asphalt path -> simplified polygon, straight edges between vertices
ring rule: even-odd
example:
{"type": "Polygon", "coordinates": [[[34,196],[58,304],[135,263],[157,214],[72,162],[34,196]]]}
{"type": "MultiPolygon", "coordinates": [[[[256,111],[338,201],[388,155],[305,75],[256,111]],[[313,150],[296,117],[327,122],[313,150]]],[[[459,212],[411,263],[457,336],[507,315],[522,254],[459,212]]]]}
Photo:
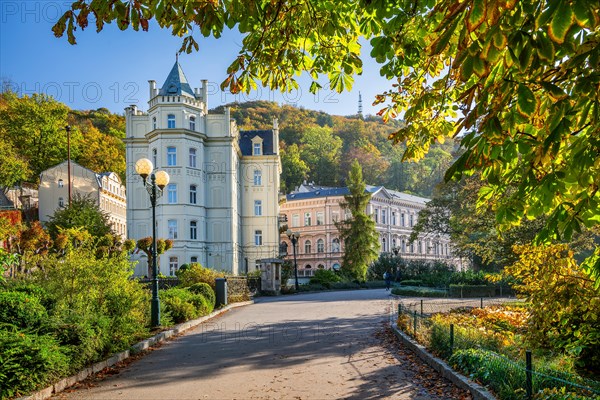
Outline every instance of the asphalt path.
{"type": "Polygon", "coordinates": [[[233,309],[209,321],[166,343],[137,360],[100,379],[93,379],[72,390],[56,395],[56,399],[74,400],[97,399],[117,400],[126,399],[312,399],[441,399],[466,398],[447,382],[436,382],[437,392],[432,391],[424,377],[435,374],[404,350],[391,343],[385,327],[389,322],[389,313],[394,304],[384,289],[302,294],[258,299],[255,304],[233,309]]]}

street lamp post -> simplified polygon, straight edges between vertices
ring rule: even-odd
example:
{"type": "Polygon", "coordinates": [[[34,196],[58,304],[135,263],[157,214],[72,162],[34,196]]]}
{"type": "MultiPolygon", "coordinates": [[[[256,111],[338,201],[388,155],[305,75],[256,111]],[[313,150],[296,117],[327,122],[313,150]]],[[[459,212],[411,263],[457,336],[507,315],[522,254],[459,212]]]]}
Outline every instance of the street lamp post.
{"type": "Polygon", "coordinates": [[[149,194],[152,208],[152,268],[153,274],[151,308],[151,329],[160,326],[160,303],[158,293],[159,290],[158,283],[157,252],[156,237],[156,203],[158,198],[162,195],[164,187],[169,183],[169,175],[164,171],[159,171],[153,172],[153,164],[149,159],[143,158],[136,162],[135,167],[136,172],[140,175],[149,194]],[[150,176],[150,182],[146,179],[150,176]]]}
{"type": "Polygon", "coordinates": [[[67,133],[67,145],[68,177],[68,203],[70,207],[71,205],[72,198],[71,177],[71,166],[70,145],[70,137],[71,129],[70,125],[65,125],[65,129],[67,133]]]}
{"type": "Polygon", "coordinates": [[[294,264],[295,284],[295,288],[297,292],[299,289],[298,276],[298,272],[296,254],[296,246],[300,237],[300,233],[298,232],[292,232],[291,230],[287,230],[286,233],[292,244],[293,250],[294,264]]]}

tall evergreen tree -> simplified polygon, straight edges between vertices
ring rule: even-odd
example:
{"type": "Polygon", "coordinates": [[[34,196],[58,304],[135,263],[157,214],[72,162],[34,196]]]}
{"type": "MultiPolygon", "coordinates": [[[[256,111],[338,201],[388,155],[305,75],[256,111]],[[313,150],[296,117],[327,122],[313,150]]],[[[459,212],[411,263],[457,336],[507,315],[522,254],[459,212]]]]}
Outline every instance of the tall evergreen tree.
{"type": "Polygon", "coordinates": [[[345,195],[345,201],[341,204],[343,208],[351,212],[351,217],[336,224],[345,247],[342,263],[342,270],[347,272],[356,279],[363,281],[365,280],[368,265],[377,258],[379,246],[378,236],[375,227],[375,222],[366,212],[366,208],[369,202],[371,196],[366,190],[366,185],[362,176],[362,169],[356,158],[351,165],[348,181],[349,195],[345,195]]]}

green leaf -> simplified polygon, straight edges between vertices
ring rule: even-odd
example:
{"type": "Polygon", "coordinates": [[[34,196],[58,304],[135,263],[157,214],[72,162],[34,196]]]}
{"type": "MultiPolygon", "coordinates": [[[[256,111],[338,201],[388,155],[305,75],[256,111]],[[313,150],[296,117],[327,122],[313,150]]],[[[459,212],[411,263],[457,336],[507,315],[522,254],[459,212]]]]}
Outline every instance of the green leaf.
{"type": "Polygon", "coordinates": [[[473,0],[471,8],[467,20],[467,25],[469,32],[471,32],[478,28],[484,21],[486,16],[486,0],[473,0]]]}
{"type": "Polygon", "coordinates": [[[519,84],[517,92],[517,110],[521,115],[525,117],[529,117],[535,112],[537,104],[536,98],[533,92],[525,85],[519,84]]]}
{"type": "Polygon", "coordinates": [[[538,55],[540,58],[550,62],[554,62],[555,55],[556,51],[553,43],[546,35],[542,34],[537,38],[537,48],[536,48],[538,55]]]}
{"type": "Polygon", "coordinates": [[[457,16],[453,22],[449,25],[443,33],[430,47],[430,55],[436,55],[441,53],[447,46],[458,24],[461,19],[457,16]]]}
{"type": "Polygon", "coordinates": [[[565,1],[560,1],[556,12],[555,12],[548,28],[548,33],[551,39],[558,44],[562,44],[569,29],[573,23],[574,17],[573,11],[570,5],[565,1]]]}
{"type": "Polygon", "coordinates": [[[573,8],[572,8],[574,16],[575,21],[580,27],[585,28],[590,28],[594,19],[593,12],[590,8],[590,3],[586,0],[575,0],[573,4],[573,8]]]}

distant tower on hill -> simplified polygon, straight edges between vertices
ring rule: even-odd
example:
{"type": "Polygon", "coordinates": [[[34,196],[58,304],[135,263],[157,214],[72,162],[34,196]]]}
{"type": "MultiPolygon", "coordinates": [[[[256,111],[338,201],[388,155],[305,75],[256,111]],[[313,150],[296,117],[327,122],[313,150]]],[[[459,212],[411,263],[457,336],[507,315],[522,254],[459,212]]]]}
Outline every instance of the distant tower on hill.
{"type": "Polygon", "coordinates": [[[359,92],[358,107],[358,114],[361,118],[363,114],[362,99],[361,92],[359,92]]]}

